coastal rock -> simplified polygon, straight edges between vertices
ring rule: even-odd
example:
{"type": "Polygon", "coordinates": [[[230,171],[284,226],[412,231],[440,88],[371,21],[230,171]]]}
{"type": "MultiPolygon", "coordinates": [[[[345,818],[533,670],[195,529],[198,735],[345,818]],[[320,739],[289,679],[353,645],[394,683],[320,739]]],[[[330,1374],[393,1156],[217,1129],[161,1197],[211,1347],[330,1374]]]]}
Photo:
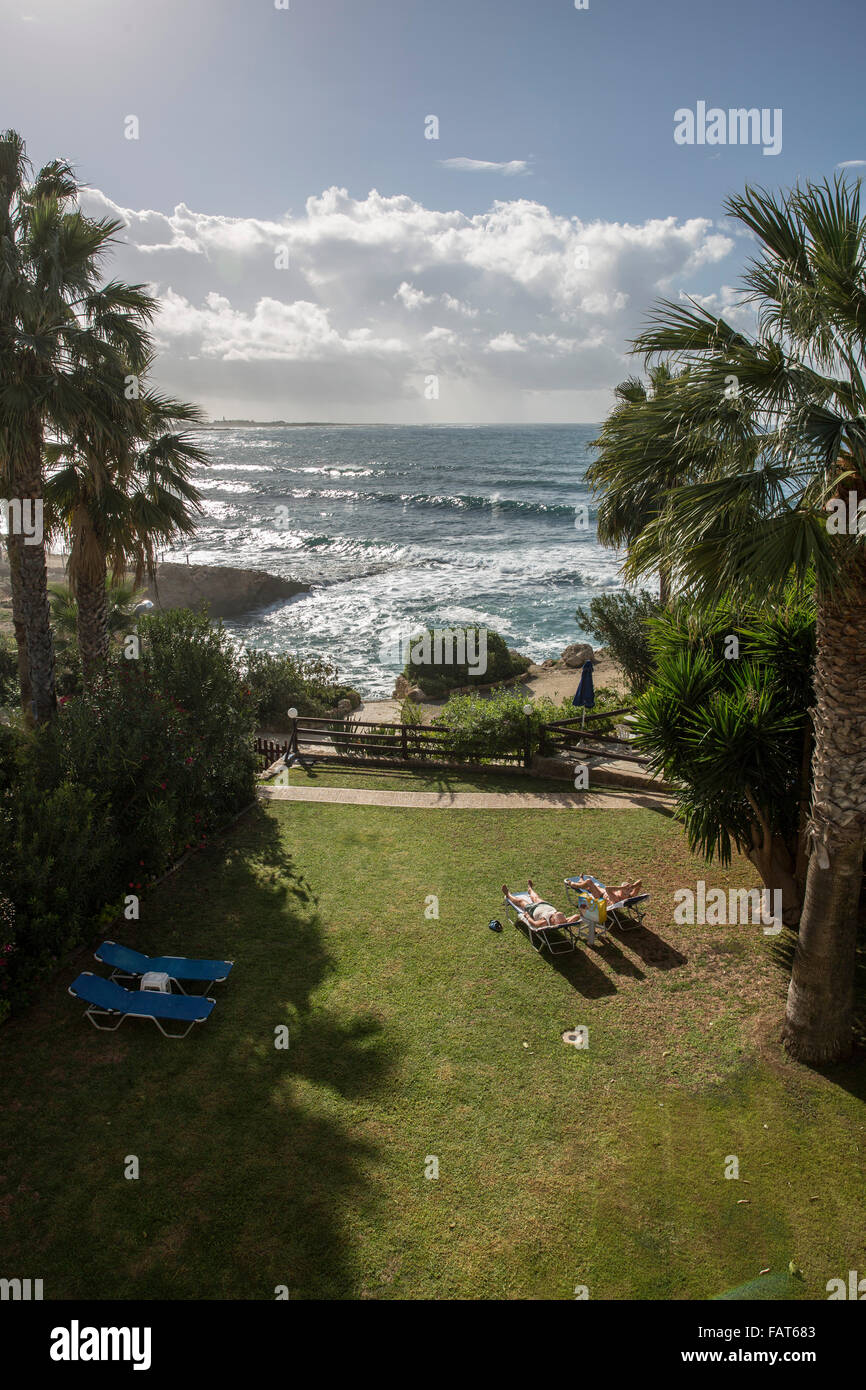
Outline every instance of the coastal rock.
{"type": "Polygon", "coordinates": [[[572,668],[582,667],[587,660],[594,660],[593,649],[589,644],[584,643],[570,644],[563,652],[560,659],[567,667],[572,668]]]}
{"type": "MultiPolygon", "coordinates": [[[[296,580],[282,578],[261,570],[236,567],[165,562],[157,566],[155,586],[144,580],[141,586],[142,597],[149,598],[157,609],[173,609],[187,607],[197,610],[204,604],[212,618],[238,616],[259,610],[309,592],[309,585],[296,580]]],[[[11,626],[9,565],[4,547],[0,547],[0,632],[11,626]]],[[[49,583],[65,584],[69,581],[66,571],[67,557],[51,553],[45,558],[49,583]]],[[[126,574],[126,579],[132,582],[132,574],[126,574]]]]}
{"type": "Polygon", "coordinates": [[[406,677],[401,674],[396,679],[392,698],[402,700],[408,696],[411,687],[406,677]]]}
{"type": "Polygon", "coordinates": [[[351,712],[353,708],[352,700],[345,698],[339,701],[336,706],[336,712],[339,714],[345,715],[351,712]]]}
{"type": "Polygon", "coordinates": [[[188,565],[165,561],[157,567],[155,584],[147,584],[144,593],[158,609],[197,608],[205,606],[212,618],[236,616],[262,609],[309,591],[308,586],[298,581],[281,578],[262,570],[210,565],[188,565]]]}
{"type": "Polygon", "coordinates": [[[408,699],[415,703],[422,703],[428,698],[422,688],[418,686],[414,686],[409,689],[407,693],[408,699]]]}

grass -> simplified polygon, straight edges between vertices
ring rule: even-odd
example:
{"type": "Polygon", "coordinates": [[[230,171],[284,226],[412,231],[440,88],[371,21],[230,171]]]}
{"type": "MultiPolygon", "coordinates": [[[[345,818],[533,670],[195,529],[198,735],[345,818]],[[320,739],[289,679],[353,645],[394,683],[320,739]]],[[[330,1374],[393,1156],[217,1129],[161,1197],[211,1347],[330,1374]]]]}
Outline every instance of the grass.
{"type": "Polygon", "coordinates": [[[572,1298],[578,1284],[598,1298],[682,1299],[714,1296],[794,1260],[805,1276],[793,1294],[824,1299],[826,1280],[864,1267],[866,1111],[854,1067],[819,1074],[786,1062],[775,1040],[786,978],[759,927],[688,928],[672,925],[673,890],[703,877],[721,888],[751,883],[749,865],[710,871],[689,856],[677,825],[649,811],[434,811],[275,803],[256,809],[145,899],[142,922],[109,933],[151,951],[232,956],[237,963],[210,1020],[183,1042],[165,1041],[152,1026],[131,1019],[115,1034],[95,1033],[65,990],[75,966],[47,988],[38,1006],[0,1030],[4,1101],[0,1123],[0,1243],[5,1273],[45,1279],[45,1298],[271,1298],[280,1284],[295,1298],[572,1298]],[[552,962],[538,956],[518,929],[488,932],[487,918],[501,915],[498,884],[532,878],[556,900],[563,873],[582,867],[609,878],[641,869],[654,892],[647,927],[552,962]],[[561,1033],[580,1023],[590,1028],[586,1052],[563,1045],[561,1033]],[[739,1158],[739,1182],[723,1177],[731,1154],[739,1158]],[[280,1025],[289,1027],[288,1051],[273,1045],[280,1025]],[[139,1160],[138,1180],[123,1177],[130,1154],[139,1160]],[[424,1178],[435,1155],[440,1177],[424,1178]]]}
{"type": "MultiPolygon", "coordinates": [[[[574,790],[569,779],[540,778],[516,773],[477,773],[447,769],[366,768],[362,765],[316,763],[308,770],[296,767],[278,776],[282,785],[318,787],[348,787],[362,789],[437,791],[442,792],[477,791],[495,793],[519,792],[526,793],[552,792],[569,794],[574,790]]],[[[629,797],[628,789],[600,786],[592,788],[607,794],[619,794],[629,797]]]]}

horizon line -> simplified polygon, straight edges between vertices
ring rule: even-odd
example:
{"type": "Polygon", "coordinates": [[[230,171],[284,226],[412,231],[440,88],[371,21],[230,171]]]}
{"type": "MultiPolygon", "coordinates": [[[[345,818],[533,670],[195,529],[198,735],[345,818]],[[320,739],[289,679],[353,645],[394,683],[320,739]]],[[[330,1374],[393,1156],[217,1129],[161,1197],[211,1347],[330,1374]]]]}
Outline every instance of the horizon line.
{"type": "Polygon", "coordinates": [[[344,426],[363,427],[467,427],[476,428],[560,426],[569,428],[582,425],[600,425],[599,421],[419,421],[414,422],[331,420],[259,420],[243,417],[224,417],[220,419],[206,421],[192,427],[205,428],[223,425],[259,426],[314,427],[344,426]]]}

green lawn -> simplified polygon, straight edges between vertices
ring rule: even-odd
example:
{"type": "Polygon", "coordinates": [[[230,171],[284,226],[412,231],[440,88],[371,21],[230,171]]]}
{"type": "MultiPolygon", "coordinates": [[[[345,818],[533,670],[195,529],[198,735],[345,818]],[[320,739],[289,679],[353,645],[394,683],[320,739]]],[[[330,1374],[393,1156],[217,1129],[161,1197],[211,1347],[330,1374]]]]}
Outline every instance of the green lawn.
{"type": "MultiPolygon", "coordinates": [[[[481,773],[452,769],[436,769],[368,768],[361,764],[316,763],[308,770],[296,767],[271,779],[271,784],[314,787],[347,787],[365,789],[452,792],[477,791],[495,793],[518,792],[532,794],[545,792],[570,793],[574,790],[569,779],[540,778],[517,773],[481,773]]],[[[593,785],[591,790],[627,798],[634,793],[628,789],[593,785]]]]}
{"type": "Polygon", "coordinates": [[[786,985],[777,944],[751,928],[673,927],[673,889],[701,878],[721,887],[752,881],[742,863],[723,874],[690,859],[677,824],[650,811],[437,811],[276,803],[252,811],[145,900],[142,922],[108,933],[151,951],[232,956],[237,963],[210,1020],[182,1042],[165,1041],[152,1025],[130,1019],[116,1034],[95,1033],[65,988],[77,968],[103,969],[84,957],[46,989],[39,1005],[0,1030],[0,1239],[4,1274],[44,1279],[45,1298],[271,1298],[280,1284],[295,1298],[571,1298],[585,1284],[591,1298],[701,1299],[797,1262],[806,1276],[796,1292],[823,1299],[827,1279],[866,1269],[866,1109],[853,1067],[817,1075],[784,1060],[775,1038],[786,985]],[[498,884],[531,876],[556,901],[563,872],[583,868],[608,876],[642,871],[654,894],[647,928],[550,963],[513,926],[496,935],[485,924],[501,912],[498,884]],[[586,1053],[562,1044],[561,1033],[579,1023],[590,1027],[586,1053]],[[288,1023],[289,1051],[274,1048],[275,1027],[288,1023]],[[739,1158],[740,1181],[723,1177],[728,1155],[739,1158]],[[123,1177],[128,1155],[139,1158],[139,1180],[123,1177]],[[424,1178],[427,1156],[438,1157],[439,1179],[424,1178]],[[429,895],[439,896],[439,919],[424,917],[429,895]]]}

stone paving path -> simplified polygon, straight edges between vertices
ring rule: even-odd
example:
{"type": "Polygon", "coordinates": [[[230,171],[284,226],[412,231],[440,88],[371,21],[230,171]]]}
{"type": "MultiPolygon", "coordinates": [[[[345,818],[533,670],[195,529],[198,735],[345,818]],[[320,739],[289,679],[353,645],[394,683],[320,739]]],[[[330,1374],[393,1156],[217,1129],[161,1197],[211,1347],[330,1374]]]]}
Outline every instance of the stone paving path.
{"type": "Polygon", "coordinates": [[[668,815],[673,804],[670,797],[660,793],[561,792],[512,792],[506,793],[387,790],[329,787],[281,786],[263,786],[259,793],[263,800],[333,803],[387,807],[402,807],[436,809],[547,809],[551,810],[608,809],[651,809],[668,815]]]}

